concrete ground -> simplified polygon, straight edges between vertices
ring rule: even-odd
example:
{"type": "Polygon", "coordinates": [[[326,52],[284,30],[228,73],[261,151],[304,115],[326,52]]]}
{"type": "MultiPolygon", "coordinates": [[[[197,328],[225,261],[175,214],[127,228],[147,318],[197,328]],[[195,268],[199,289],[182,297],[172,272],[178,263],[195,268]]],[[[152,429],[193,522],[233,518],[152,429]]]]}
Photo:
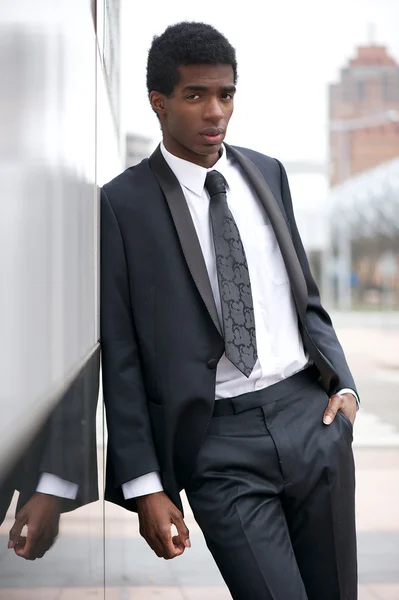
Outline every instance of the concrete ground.
{"type": "MultiPolygon", "coordinates": [[[[7,532],[13,522],[11,514],[0,530],[0,600],[87,600],[92,599],[123,600],[226,600],[230,597],[205,545],[200,531],[187,507],[186,521],[191,533],[192,548],[180,558],[172,561],[158,560],[139,535],[136,517],[117,507],[105,505],[97,503],[65,516],[62,521],[61,535],[55,546],[42,560],[29,563],[17,558],[7,548],[7,532]],[[105,591],[103,587],[104,562],[105,566],[105,591]],[[103,543],[104,526],[106,535],[103,543]]],[[[332,316],[358,384],[362,405],[355,424],[354,447],[357,470],[357,517],[359,560],[359,600],[399,600],[399,317],[397,313],[383,315],[358,313],[332,316]]]]}

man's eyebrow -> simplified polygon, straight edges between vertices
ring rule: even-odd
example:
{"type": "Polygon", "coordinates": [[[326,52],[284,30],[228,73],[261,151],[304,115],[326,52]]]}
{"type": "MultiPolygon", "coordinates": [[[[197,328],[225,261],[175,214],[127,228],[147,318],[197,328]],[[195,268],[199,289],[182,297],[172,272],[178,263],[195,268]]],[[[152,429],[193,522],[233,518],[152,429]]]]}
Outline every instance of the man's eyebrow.
{"type": "Polygon", "coordinates": [[[190,91],[207,91],[209,87],[201,85],[197,85],[191,84],[193,85],[188,85],[183,88],[183,92],[190,91]]]}
{"type": "MultiPolygon", "coordinates": [[[[193,85],[188,85],[184,87],[182,91],[184,92],[191,91],[206,91],[210,88],[208,86],[191,84],[193,85]]],[[[221,91],[226,92],[236,92],[236,88],[235,84],[230,86],[223,86],[221,87],[221,91]]]]}

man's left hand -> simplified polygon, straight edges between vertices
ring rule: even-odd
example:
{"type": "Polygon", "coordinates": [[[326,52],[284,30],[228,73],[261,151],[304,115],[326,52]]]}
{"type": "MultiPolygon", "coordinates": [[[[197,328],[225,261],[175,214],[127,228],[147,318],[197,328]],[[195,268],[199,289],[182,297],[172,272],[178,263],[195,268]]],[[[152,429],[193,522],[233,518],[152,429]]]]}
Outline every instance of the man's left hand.
{"type": "Polygon", "coordinates": [[[323,423],[327,425],[331,424],[335,418],[338,411],[342,411],[350,420],[353,426],[357,412],[357,403],[356,399],[354,395],[350,393],[345,393],[341,395],[336,394],[330,398],[328,406],[324,414],[323,419],[323,423]]]}
{"type": "Polygon", "coordinates": [[[10,531],[8,548],[13,549],[17,555],[28,560],[33,560],[43,557],[53,544],[58,534],[60,515],[60,499],[57,497],[36,492],[18,513],[14,525],[10,531]],[[21,535],[22,529],[26,525],[28,530],[27,537],[21,535]]]}

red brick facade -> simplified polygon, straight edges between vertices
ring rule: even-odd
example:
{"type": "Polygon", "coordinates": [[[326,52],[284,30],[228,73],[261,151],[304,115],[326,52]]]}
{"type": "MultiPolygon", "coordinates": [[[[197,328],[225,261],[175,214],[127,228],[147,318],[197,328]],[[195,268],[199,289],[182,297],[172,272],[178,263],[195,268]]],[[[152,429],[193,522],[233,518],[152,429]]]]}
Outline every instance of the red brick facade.
{"type": "Polygon", "coordinates": [[[384,46],[372,45],[359,47],[355,56],[341,71],[340,81],[329,86],[329,117],[331,126],[342,127],[341,121],[347,121],[352,130],[330,131],[330,185],[334,186],[353,175],[370,169],[399,155],[399,123],[393,120],[399,116],[399,65],[388,53],[384,46]],[[366,124],[354,123],[354,119],[363,119],[366,124]]]}

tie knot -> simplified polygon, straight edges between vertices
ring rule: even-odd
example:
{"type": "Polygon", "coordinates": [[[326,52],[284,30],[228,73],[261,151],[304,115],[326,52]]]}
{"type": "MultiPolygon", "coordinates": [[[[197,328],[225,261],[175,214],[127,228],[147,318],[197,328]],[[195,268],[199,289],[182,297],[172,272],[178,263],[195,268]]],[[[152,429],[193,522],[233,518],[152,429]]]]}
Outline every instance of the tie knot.
{"type": "Polygon", "coordinates": [[[225,179],[223,175],[219,172],[215,170],[211,170],[206,176],[205,185],[209,193],[210,197],[214,196],[214,195],[226,192],[226,188],[227,184],[225,179]]]}

